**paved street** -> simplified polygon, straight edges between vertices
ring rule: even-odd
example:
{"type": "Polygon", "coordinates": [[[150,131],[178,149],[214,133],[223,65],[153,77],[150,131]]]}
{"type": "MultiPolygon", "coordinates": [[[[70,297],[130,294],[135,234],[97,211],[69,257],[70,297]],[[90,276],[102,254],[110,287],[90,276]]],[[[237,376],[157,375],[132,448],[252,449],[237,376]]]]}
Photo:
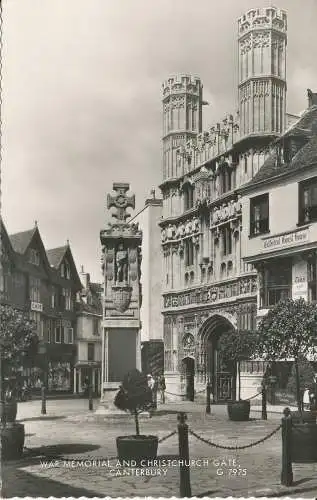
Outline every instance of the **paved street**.
{"type": "MultiPolygon", "coordinates": [[[[141,469],[122,468],[117,466],[115,437],[121,434],[134,433],[133,419],[123,414],[122,418],[111,419],[101,416],[95,417],[87,410],[88,404],[87,400],[48,401],[46,417],[40,415],[41,401],[33,401],[19,404],[18,418],[25,424],[26,440],[25,445],[27,449],[24,457],[21,461],[2,464],[3,496],[45,496],[101,497],[108,496],[179,496],[179,468],[172,462],[168,465],[149,466],[142,474],[141,469]]],[[[190,470],[192,491],[193,496],[267,496],[314,497],[317,493],[317,464],[293,465],[295,485],[290,488],[280,487],[281,459],[281,439],[279,431],[263,443],[244,450],[232,451],[211,447],[190,435],[189,443],[191,460],[196,460],[190,470]]],[[[204,406],[191,403],[178,403],[162,406],[158,415],[141,419],[141,433],[158,435],[160,439],[177,428],[177,410],[187,411],[189,428],[206,438],[220,445],[237,446],[247,444],[265,437],[280,424],[280,413],[269,413],[267,422],[260,420],[260,411],[252,411],[250,422],[232,422],[228,420],[225,406],[213,406],[211,415],[206,416],[204,406]]],[[[178,451],[178,438],[176,434],[159,445],[159,459],[173,460],[178,451]]]]}

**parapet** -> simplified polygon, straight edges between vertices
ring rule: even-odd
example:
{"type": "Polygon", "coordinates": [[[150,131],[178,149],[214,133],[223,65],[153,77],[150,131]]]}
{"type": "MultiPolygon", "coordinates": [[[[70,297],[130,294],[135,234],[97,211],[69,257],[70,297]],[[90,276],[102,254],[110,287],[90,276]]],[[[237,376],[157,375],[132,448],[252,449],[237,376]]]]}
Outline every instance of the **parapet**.
{"type": "Polygon", "coordinates": [[[286,11],[279,9],[275,7],[268,7],[266,8],[251,9],[238,19],[238,36],[241,37],[251,31],[255,29],[273,29],[282,33],[286,34],[287,30],[287,16],[286,11]]]}
{"type": "Polygon", "coordinates": [[[200,96],[202,91],[202,83],[200,78],[192,75],[184,74],[172,76],[165,81],[164,81],[162,85],[163,99],[170,95],[174,94],[183,93],[185,92],[194,95],[200,96]]]}

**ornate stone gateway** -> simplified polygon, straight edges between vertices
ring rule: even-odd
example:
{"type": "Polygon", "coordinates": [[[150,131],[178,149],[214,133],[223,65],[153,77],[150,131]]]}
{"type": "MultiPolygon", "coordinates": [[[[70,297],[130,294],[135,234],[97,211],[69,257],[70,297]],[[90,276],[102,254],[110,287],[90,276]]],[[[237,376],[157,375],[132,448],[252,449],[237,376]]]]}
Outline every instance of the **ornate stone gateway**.
{"type": "Polygon", "coordinates": [[[102,400],[113,399],[113,394],[108,393],[117,389],[127,371],[134,368],[141,369],[140,315],[141,290],[140,285],[140,273],[142,233],[139,229],[137,224],[126,222],[130,215],[126,212],[127,207],[135,208],[135,195],[128,196],[129,184],[123,183],[113,183],[114,195],[108,194],[107,201],[107,206],[109,213],[115,220],[108,223],[107,227],[99,233],[102,246],[102,268],[104,279],[103,319],[103,349],[102,372],[102,400]],[[111,214],[110,210],[114,207],[115,211],[111,214]]]}
{"type": "Polygon", "coordinates": [[[221,342],[221,335],[233,329],[233,325],[228,320],[221,316],[216,315],[209,318],[202,326],[199,333],[200,341],[200,358],[204,358],[207,362],[204,364],[206,380],[212,384],[212,393],[214,402],[224,402],[235,398],[236,376],[236,371],[234,363],[222,359],[219,352],[218,347],[221,342]]]}

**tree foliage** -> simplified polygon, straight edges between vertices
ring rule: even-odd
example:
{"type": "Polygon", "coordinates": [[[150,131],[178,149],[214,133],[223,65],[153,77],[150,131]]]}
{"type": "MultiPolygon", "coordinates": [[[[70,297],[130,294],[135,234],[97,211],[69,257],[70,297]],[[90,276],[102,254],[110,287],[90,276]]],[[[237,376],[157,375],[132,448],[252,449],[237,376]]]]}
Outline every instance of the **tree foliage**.
{"type": "Polygon", "coordinates": [[[38,343],[38,337],[36,331],[36,325],[29,317],[29,313],[15,309],[9,305],[0,304],[0,341],[2,352],[2,365],[3,375],[9,375],[17,370],[18,368],[23,367],[27,358],[33,356],[37,353],[38,343]]]}
{"type": "Polygon", "coordinates": [[[237,363],[238,373],[238,399],[241,400],[241,374],[240,365],[241,361],[249,359],[252,357],[256,350],[258,338],[256,332],[245,330],[234,330],[223,334],[220,338],[218,349],[221,355],[225,360],[237,363]]]}
{"type": "Polygon", "coordinates": [[[234,331],[222,334],[219,342],[219,351],[224,358],[229,361],[240,362],[240,361],[249,359],[254,353],[256,348],[257,342],[257,335],[255,332],[244,330],[240,330],[234,331]]]}
{"type": "Polygon", "coordinates": [[[146,411],[152,408],[153,404],[152,390],[149,387],[146,375],[142,373],[139,370],[135,369],[128,372],[125,376],[118,392],[115,397],[114,402],[115,406],[120,410],[129,412],[135,416],[136,432],[137,436],[139,433],[139,429],[138,414],[143,411],[146,411]]]}
{"type": "Polygon", "coordinates": [[[258,354],[270,361],[287,359],[291,358],[294,359],[294,363],[296,394],[298,409],[302,410],[300,381],[301,379],[299,361],[307,356],[316,355],[317,339],[317,309],[315,305],[311,303],[307,303],[303,298],[297,300],[289,299],[280,302],[268,312],[261,321],[258,328],[259,337],[257,346],[258,354]]]}
{"type": "Polygon", "coordinates": [[[274,360],[292,358],[297,359],[301,356],[306,357],[317,345],[317,309],[315,305],[307,302],[301,298],[297,300],[290,299],[279,302],[276,306],[269,310],[265,317],[261,321],[258,328],[258,333],[257,354],[269,360],[274,360]]]}
{"type": "MultiPolygon", "coordinates": [[[[298,361],[299,375],[299,389],[302,394],[305,388],[309,388],[312,386],[315,372],[312,363],[308,361],[303,357],[299,357],[298,361]]],[[[286,389],[290,393],[296,395],[296,374],[295,365],[293,365],[291,372],[289,376],[286,389]]]]}

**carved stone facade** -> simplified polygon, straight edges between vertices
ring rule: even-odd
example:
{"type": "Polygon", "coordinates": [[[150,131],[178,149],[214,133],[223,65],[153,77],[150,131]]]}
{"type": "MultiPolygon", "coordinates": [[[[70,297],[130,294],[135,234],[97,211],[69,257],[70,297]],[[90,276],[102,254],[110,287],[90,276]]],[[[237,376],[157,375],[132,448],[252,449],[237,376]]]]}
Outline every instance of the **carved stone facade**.
{"type": "Polygon", "coordinates": [[[115,218],[115,222],[109,222],[107,227],[99,233],[102,246],[102,268],[104,279],[103,314],[103,356],[102,373],[103,393],[110,388],[117,387],[128,369],[140,368],[141,357],[140,328],[140,312],[141,298],[140,275],[142,233],[137,224],[126,222],[130,215],[125,211],[129,207],[134,208],[135,201],[134,196],[128,196],[129,184],[119,183],[113,183],[113,189],[116,195],[107,195],[107,209],[115,207],[116,211],[110,215],[115,218]]]}
{"type": "MultiPolygon", "coordinates": [[[[222,400],[235,395],[235,369],[225,364],[218,354],[218,347],[222,333],[234,329],[252,329],[256,326],[257,271],[242,260],[241,242],[242,220],[241,202],[236,189],[251,180],[267,158],[271,141],[283,131],[285,124],[285,96],[286,14],[272,7],[267,9],[250,11],[238,21],[239,69],[239,112],[227,115],[221,122],[202,132],[202,107],[204,103],[200,79],[187,76],[174,77],[163,84],[163,113],[164,117],[163,156],[163,178],[161,186],[163,201],[162,219],[160,223],[163,264],[163,304],[165,356],[165,367],[167,390],[173,393],[190,395],[192,388],[199,390],[207,380],[212,381],[214,399],[222,400]],[[192,122],[188,122],[189,115],[185,113],[183,122],[177,118],[177,127],[174,120],[176,109],[190,109],[192,122]],[[262,61],[259,67],[255,60],[262,61]],[[269,114],[274,110],[274,118],[269,114]]],[[[256,393],[257,387],[253,386],[241,394],[256,393]]]]}

